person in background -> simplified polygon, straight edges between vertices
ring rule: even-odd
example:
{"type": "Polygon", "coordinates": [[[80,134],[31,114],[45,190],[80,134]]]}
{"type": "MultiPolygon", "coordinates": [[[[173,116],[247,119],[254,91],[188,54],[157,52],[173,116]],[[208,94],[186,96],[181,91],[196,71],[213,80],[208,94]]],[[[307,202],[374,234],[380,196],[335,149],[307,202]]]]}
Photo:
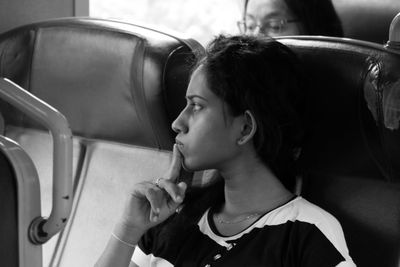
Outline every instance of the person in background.
{"type": "Polygon", "coordinates": [[[343,37],[343,32],[342,27],[331,0],[244,0],[244,6],[242,19],[237,23],[241,34],[258,34],[267,35],[272,37],[290,35],[317,35],[339,37],[343,37]]]}
{"type": "Polygon", "coordinates": [[[122,216],[118,219],[105,249],[95,266],[189,266],[208,266],[331,267],[355,267],[349,253],[340,223],[329,213],[292,192],[296,171],[294,150],[301,144],[303,137],[304,83],[301,65],[292,50],[272,38],[246,35],[216,37],[207,48],[205,57],[201,58],[194,67],[186,94],[187,105],[172,124],[173,130],[177,133],[171,166],[162,177],[135,185],[129,197],[122,216]],[[182,167],[190,171],[216,169],[219,174],[211,184],[198,188],[192,188],[178,180],[182,167]]]}

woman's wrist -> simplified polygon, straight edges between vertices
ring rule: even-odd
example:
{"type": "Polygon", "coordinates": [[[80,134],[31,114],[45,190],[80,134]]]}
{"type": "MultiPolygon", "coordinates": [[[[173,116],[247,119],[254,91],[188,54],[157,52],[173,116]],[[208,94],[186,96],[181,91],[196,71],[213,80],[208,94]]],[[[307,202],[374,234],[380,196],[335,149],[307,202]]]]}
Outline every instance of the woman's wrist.
{"type": "Polygon", "coordinates": [[[145,229],[141,229],[136,227],[127,226],[126,224],[122,223],[117,223],[114,227],[112,234],[113,237],[118,240],[122,243],[128,244],[133,246],[136,245],[141,237],[146,231],[145,229]]]}
{"type": "Polygon", "coordinates": [[[136,246],[136,243],[130,243],[125,241],[118,236],[112,232],[111,235],[112,237],[120,243],[124,244],[126,246],[133,248],[136,246]]]}

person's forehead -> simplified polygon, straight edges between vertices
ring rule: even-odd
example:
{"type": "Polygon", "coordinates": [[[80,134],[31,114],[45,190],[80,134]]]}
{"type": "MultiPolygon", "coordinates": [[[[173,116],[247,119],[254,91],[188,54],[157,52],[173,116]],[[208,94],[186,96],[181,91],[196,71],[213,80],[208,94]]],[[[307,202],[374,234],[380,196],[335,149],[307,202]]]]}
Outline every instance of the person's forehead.
{"type": "Polygon", "coordinates": [[[291,12],[290,11],[285,2],[286,1],[280,0],[249,0],[247,8],[247,14],[254,16],[258,18],[262,18],[271,16],[272,17],[277,16],[281,16],[285,17],[289,16],[291,12]]]}
{"type": "Polygon", "coordinates": [[[193,73],[190,80],[186,95],[189,96],[200,96],[207,99],[211,98],[214,94],[212,92],[208,87],[207,78],[205,74],[205,72],[202,66],[199,66],[193,73]]]}

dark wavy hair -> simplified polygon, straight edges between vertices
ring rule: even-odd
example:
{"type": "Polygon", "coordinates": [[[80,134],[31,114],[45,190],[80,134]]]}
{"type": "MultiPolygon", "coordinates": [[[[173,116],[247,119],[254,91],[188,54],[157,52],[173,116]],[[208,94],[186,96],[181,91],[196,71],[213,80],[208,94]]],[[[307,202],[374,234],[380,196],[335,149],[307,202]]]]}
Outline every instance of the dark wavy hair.
{"type": "Polygon", "coordinates": [[[287,47],[271,38],[248,36],[235,36],[231,37],[219,36],[212,41],[207,48],[206,56],[196,64],[195,68],[202,66],[205,72],[209,88],[228,105],[227,111],[234,116],[243,115],[247,109],[254,115],[257,125],[257,130],[254,137],[254,145],[258,156],[278,177],[286,187],[292,187],[294,174],[293,159],[294,150],[300,145],[303,132],[301,116],[304,92],[300,92],[304,82],[299,63],[293,52],[287,47]]]}
{"type": "MultiPolygon", "coordinates": [[[[242,115],[248,109],[254,116],[257,124],[257,128],[253,141],[258,156],[275,174],[288,189],[293,189],[296,174],[295,151],[301,144],[303,135],[302,118],[304,107],[303,95],[304,83],[300,64],[295,55],[289,48],[271,38],[248,36],[221,36],[215,38],[208,46],[206,50],[206,55],[195,64],[194,70],[201,66],[204,70],[209,88],[219,97],[223,100],[226,106],[225,111],[234,116],[242,115]]],[[[170,238],[178,238],[182,225],[179,221],[186,217],[195,224],[208,207],[224,202],[224,179],[217,179],[211,185],[199,188],[191,188],[185,199],[185,205],[181,212],[181,216],[174,216],[173,222],[162,231],[170,238]]]]}
{"type": "MultiPolygon", "coordinates": [[[[332,0],[283,0],[286,4],[295,17],[301,21],[304,26],[305,34],[308,35],[318,35],[338,37],[343,37],[343,32],[342,25],[340,20],[331,1],[332,0]]],[[[244,5],[244,16],[246,15],[248,3],[252,0],[245,0],[244,5]]]]}

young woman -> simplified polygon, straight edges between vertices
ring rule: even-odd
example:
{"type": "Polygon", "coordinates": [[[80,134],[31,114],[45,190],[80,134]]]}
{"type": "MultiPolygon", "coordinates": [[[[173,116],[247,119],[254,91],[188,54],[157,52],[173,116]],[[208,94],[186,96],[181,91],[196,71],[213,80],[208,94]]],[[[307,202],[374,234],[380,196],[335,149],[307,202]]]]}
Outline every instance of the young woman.
{"type": "Polygon", "coordinates": [[[332,4],[331,0],[244,0],[244,10],[242,20],[238,24],[241,33],[267,35],[271,37],[289,35],[317,35],[343,37],[343,33],[341,23],[332,4]]]}
{"type": "Polygon", "coordinates": [[[133,189],[123,215],[117,223],[97,266],[213,266],[354,266],[349,254],[340,224],[332,215],[291,192],[295,172],[294,155],[295,148],[299,145],[302,135],[301,118],[303,87],[298,63],[293,53],[285,46],[271,39],[242,36],[225,37],[220,35],[209,45],[206,56],[200,60],[194,68],[186,96],[188,104],[171,126],[177,134],[171,167],[162,178],[139,184],[133,189]],[[211,185],[198,189],[188,189],[186,184],[177,182],[181,167],[192,171],[217,169],[220,177],[211,185]]]}

